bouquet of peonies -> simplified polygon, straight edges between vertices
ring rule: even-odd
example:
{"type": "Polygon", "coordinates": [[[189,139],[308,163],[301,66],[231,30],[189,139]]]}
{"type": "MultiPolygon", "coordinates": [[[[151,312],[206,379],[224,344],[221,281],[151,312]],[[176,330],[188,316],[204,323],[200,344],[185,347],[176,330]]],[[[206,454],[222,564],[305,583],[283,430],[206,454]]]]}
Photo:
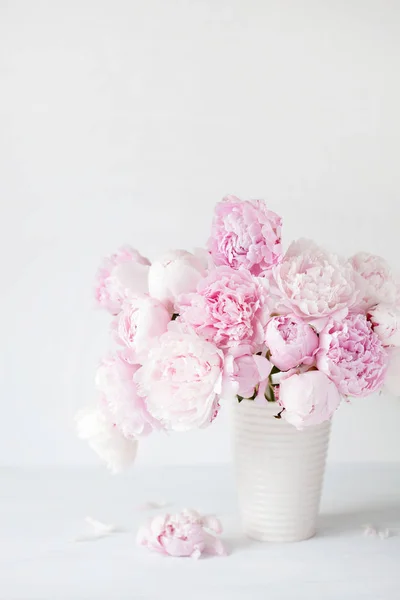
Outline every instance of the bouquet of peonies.
{"type": "Polygon", "coordinates": [[[97,406],[78,414],[78,432],[116,472],[135,459],[138,438],[159,430],[185,431],[209,425],[218,415],[221,400],[248,399],[258,403],[277,402],[277,414],[299,429],[330,419],[343,398],[366,396],[385,387],[391,393],[400,396],[400,287],[384,259],[362,252],[347,260],[327,252],[310,241],[302,239],[292,243],[284,255],[281,244],[281,219],[260,200],[243,201],[228,195],[216,207],[208,249],[192,253],[182,250],[170,251],[152,263],[127,245],[104,261],[97,276],[96,301],[113,315],[111,328],[115,351],[102,361],[97,371],[96,384],[99,393],[97,406]]]}

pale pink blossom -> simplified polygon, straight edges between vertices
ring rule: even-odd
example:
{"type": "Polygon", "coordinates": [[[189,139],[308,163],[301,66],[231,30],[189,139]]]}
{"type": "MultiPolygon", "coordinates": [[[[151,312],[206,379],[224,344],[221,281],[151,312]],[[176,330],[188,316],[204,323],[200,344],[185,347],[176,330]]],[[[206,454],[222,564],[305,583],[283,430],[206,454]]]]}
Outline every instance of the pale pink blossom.
{"type": "Polygon", "coordinates": [[[378,336],[383,346],[400,346],[400,308],[395,306],[381,303],[372,308],[368,312],[368,317],[372,325],[374,331],[378,336]]]}
{"type": "Polygon", "coordinates": [[[222,543],[214,534],[222,533],[222,527],[218,519],[214,516],[202,516],[194,510],[185,510],[180,513],[173,515],[168,514],[156,516],[146,525],[140,528],[137,537],[138,544],[160,554],[178,557],[191,557],[197,559],[204,553],[222,556],[226,554],[222,543]]]}
{"type": "Polygon", "coordinates": [[[273,365],[264,356],[253,354],[249,346],[240,346],[232,348],[225,358],[223,386],[222,397],[226,397],[239,395],[245,398],[253,397],[256,386],[268,379],[270,373],[273,365]]]}
{"type": "Polygon", "coordinates": [[[120,313],[116,319],[113,325],[115,337],[118,342],[125,346],[130,352],[125,354],[130,355],[130,362],[140,363],[144,360],[149,350],[157,341],[160,336],[167,331],[167,327],[171,319],[171,315],[163,304],[159,301],[149,296],[141,295],[139,296],[134,296],[126,300],[120,313]]]}
{"type": "Polygon", "coordinates": [[[181,296],[176,305],[179,316],[178,321],[190,327],[206,340],[214,343],[220,348],[225,349],[240,345],[250,345],[254,351],[263,343],[264,333],[264,326],[269,316],[265,303],[265,292],[257,279],[244,270],[236,271],[228,267],[218,267],[210,272],[206,278],[200,280],[194,293],[181,296]]]}
{"type": "Polygon", "coordinates": [[[116,473],[121,471],[133,463],[136,457],[138,444],[137,439],[125,437],[121,431],[113,422],[108,411],[99,406],[95,408],[82,410],[78,414],[76,418],[77,430],[78,437],[86,441],[90,446],[106,464],[111,471],[116,473]]]}
{"type": "Polygon", "coordinates": [[[322,372],[315,370],[311,370],[298,374],[297,373],[281,380],[279,387],[279,404],[284,410],[281,415],[285,420],[299,429],[309,426],[317,425],[323,422],[331,419],[341,400],[340,394],[335,384],[322,372]]]}
{"type": "Polygon", "coordinates": [[[207,244],[216,265],[227,265],[235,269],[244,268],[257,277],[279,262],[282,253],[281,242],[281,218],[275,213],[267,209],[263,200],[254,200],[242,201],[234,196],[226,196],[222,201],[216,205],[211,236],[207,244]]]}
{"type": "Polygon", "coordinates": [[[146,404],[150,413],[169,430],[184,431],[209,425],[215,416],[218,406],[218,400],[221,389],[223,366],[223,354],[216,346],[202,339],[194,333],[187,334],[176,331],[168,331],[159,338],[158,345],[151,349],[146,360],[135,376],[139,391],[146,399],[146,404]]]}
{"type": "Polygon", "coordinates": [[[388,349],[388,353],[389,359],[384,386],[384,390],[390,394],[396,397],[400,397],[400,348],[394,347],[388,349]]]}
{"type": "Polygon", "coordinates": [[[114,315],[118,314],[126,298],[131,294],[144,293],[148,292],[148,284],[147,280],[150,262],[147,258],[143,257],[138,251],[126,245],[120,248],[117,252],[104,259],[98,271],[97,276],[95,290],[95,297],[98,304],[114,315]]]}
{"type": "Polygon", "coordinates": [[[134,376],[140,365],[131,365],[117,355],[103,359],[97,370],[96,377],[96,386],[101,395],[101,400],[104,410],[108,411],[110,419],[126,438],[135,438],[150,434],[154,428],[162,427],[150,414],[146,406],[145,399],[138,394],[137,385],[134,380],[134,376]]]}
{"type": "Polygon", "coordinates": [[[179,295],[194,291],[199,280],[206,275],[207,269],[207,264],[204,256],[199,253],[196,255],[184,250],[173,250],[168,252],[152,263],[149,272],[149,292],[152,297],[156,298],[164,304],[172,313],[175,302],[179,295]]]}
{"type": "Polygon", "coordinates": [[[333,319],[320,334],[320,346],[317,356],[317,365],[319,370],[327,375],[337,386],[341,394],[346,396],[363,397],[368,395],[379,389],[383,385],[388,363],[388,355],[377,335],[373,330],[371,324],[363,314],[353,314],[339,321],[333,319]]]}
{"type": "Polygon", "coordinates": [[[265,342],[270,352],[270,361],[282,371],[286,371],[295,367],[301,364],[311,365],[315,359],[315,355],[319,345],[319,338],[312,327],[294,315],[284,315],[271,318],[267,325],[265,332],[265,342]]]}
{"type": "Polygon", "coordinates": [[[364,309],[368,309],[379,303],[395,304],[400,302],[400,286],[391,270],[389,265],[384,258],[364,252],[360,252],[353,256],[350,260],[355,270],[359,276],[358,285],[361,293],[360,298],[360,308],[364,309]]]}
{"type": "Polygon", "coordinates": [[[277,312],[286,313],[293,313],[297,316],[312,324],[319,330],[325,326],[330,316],[337,315],[345,316],[350,308],[357,302],[359,295],[356,285],[356,275],[351,264],[334,255],[328,253],[311,241],[302,239],[291,244],[281,263],[273,271],[273,280],[269,282],[270,292],[275,285],[277,312]]]}

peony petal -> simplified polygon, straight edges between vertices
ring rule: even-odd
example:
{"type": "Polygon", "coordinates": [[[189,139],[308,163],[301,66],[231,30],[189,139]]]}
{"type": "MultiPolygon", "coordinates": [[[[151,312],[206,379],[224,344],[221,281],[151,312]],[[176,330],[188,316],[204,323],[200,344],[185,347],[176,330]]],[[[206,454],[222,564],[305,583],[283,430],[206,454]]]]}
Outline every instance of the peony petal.
{"type": "Polygon", "coordinates": [[[253,358],[256,364],[258,370],[259,376],[259,380],[261,381],[268,378],[268,376],[269,376],[273,366],[271,362],[266,358],[262,356],[254,355],[253,358]]]}

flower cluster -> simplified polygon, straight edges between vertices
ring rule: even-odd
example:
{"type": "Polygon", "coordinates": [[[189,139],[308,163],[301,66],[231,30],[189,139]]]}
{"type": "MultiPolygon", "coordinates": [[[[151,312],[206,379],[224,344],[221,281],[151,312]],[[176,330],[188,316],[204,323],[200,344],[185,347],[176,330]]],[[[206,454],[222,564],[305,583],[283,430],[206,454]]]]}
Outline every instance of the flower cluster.
{"type": "MultiPolygon", "coordinates": [[[[113,315],[111,329],[115,347],[114,352],[100,363],[96,377],[98,399],[95,407],[80,414],[77,431],[106,461],[112,469],[118,470],[134,460],[138,439],[156,430],[185,431],[208,426],[217,416],[221,405],[230,398],[251,400],[258,403],[277,402],[280,416],[299,429],[329,420],[343,398],[362,397],[385,388],[391,393],[400,395],[400,286],[384,259],[363,252],[348,259],[330,253],[310,241],[301,239],[292,243],[284,254],[281,241],[281,218],[260,200],[243,201],[228,195],[216,207],[207,250],[171,250],[152,263],[127,245],[103,261],[98,273],[95,294],[97,303],[113,315]]],[[[195,551],[203,546],[200,523],[180,519],[156,524],[162,529],[154,544],[147,535],[146,541],[168,552],[168,545],[177,543],[181,552],[190,553],[175,532],[189,528],[197,540],[195,551]]]]}

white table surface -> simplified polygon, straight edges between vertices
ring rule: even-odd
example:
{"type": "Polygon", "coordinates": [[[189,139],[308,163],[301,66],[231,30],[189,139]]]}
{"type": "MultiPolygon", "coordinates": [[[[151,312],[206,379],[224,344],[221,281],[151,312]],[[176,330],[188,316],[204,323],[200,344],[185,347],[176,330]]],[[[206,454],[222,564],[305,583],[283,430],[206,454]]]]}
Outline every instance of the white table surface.
{"type": "Polygon", "coordinates": [[[400,600],[400,465],[348,465],[328,467],[318,536],[309,541],[293,544],[269,544],[248,540],[240,531],[231,470],[228,466],[152,469],[134,469],[121,476],[111,476],[105,470],[40,469],[34,470],[0,469],[0,600],[57,600],[61,599],[120,600],[130,599],[253,600],[307,599],[312,600],[400,600]],[[223,538],[230,553],[228,557],[204,558],[198,560],[163,557],[136,546],[135,537],[137,526],[151,514],[186,507],[219,514],[224,526],[223,538]],[[86,532],[86,515],[122,527],[128,531],[95,541],[77,543],[73,539],[86,532]],[[385,540],[363,536],[363,524],[392,529],[393,536],[385,540]],[[173,505],[160,511],[144,511],[137,508],[142,502],[163,500],[173,505]]]}

